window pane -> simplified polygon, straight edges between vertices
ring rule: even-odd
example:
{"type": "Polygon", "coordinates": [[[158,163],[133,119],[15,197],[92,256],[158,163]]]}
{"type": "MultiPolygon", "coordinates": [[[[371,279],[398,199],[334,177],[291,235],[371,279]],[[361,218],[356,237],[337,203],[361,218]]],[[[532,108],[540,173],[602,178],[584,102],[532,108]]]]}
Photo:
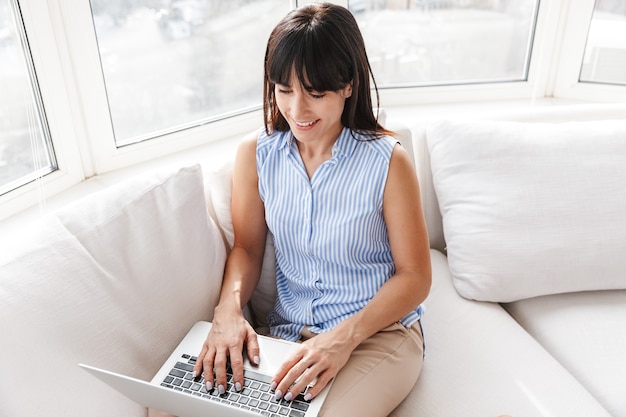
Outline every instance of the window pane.
{"type": "Polygon", "coordinates": [[[0,174],[0,194],[3,194],[51,172],[57,168],[49,137],[43,109],[21,18],[15,0],[0,0],[0,174]]]}
{"type": "Polygon", "coordinates": [[[91,0],[92,10],[117,147],[201,123],[260,105],[262,100],[263,61],[266,41],[274,25],[289,11],[289,0],[235,0],[223,1],[201,0],[91,0]]]}
{"type": "Polygon", "coordinates": [[[583,62],[581,70],[580,81],[626,85],[626,0],[597,0],[595,6],[591,23],[589,30],[583,62]]]}
{"type": "Polygon", "coordinates": [[[529,61],[531,40],[534,32],[538,4],[537,0],[349,0],[348,5],[357,18],[363,33],[376,80],[380,87],[391,86],[453,84],[526,80],[529,61]]]}

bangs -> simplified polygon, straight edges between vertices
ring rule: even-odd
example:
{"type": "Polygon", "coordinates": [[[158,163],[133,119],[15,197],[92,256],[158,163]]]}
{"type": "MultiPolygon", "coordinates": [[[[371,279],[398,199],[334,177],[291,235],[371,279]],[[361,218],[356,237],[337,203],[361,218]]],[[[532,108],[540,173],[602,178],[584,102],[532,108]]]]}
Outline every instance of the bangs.
{"type": "Polygon", "coordinates": [[[277,39],[277,43],[267,61],[269,78],[272,83],[287,86],[291,85],[295,80],[291,80],[294,69],[300,84],[308,91],[336,91],[345,87],[352,79],[353,69],[346,64],[347,60],[344,52],[339,49],[333,39],[329,39],[325,36],[316,32],[313,27],[307,27],[304,35],[291,32],[281,39],[277,39]]]}

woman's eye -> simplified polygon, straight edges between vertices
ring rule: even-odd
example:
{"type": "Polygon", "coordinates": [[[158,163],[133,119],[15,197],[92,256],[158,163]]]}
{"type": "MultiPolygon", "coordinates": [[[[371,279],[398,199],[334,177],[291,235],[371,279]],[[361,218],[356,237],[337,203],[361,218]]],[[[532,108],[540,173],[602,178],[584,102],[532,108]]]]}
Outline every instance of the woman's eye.
{"type": "Polygon", "coordinates": [[[315,99],[320,99],[324,97],[326,95],[322,93],[310,93],[310,96],[315,99]]]}

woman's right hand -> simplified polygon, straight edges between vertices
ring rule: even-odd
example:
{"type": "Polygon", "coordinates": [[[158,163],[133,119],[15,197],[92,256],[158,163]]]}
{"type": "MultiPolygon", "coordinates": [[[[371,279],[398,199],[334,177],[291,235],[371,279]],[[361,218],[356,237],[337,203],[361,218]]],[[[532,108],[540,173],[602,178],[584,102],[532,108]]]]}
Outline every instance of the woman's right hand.
{"type": "Polygon", "coordinates": [[[194,375],[200,375],[204,368],[204,381],[207,391],[211,391],[215,386],[220,394],[225,393],[227,386],[226,368],[229,360],[233,375],[233,383],[236,390],[240,391],[244,385],[243,352],[244,345],[246,346],[248,357],[252,364],[258,365],[260,356],[257,334],[241,312],[233,309],[226,311],[218,306],[215,310],[215,314],[211,329],[199,355],[194,370],[194,375]]]}

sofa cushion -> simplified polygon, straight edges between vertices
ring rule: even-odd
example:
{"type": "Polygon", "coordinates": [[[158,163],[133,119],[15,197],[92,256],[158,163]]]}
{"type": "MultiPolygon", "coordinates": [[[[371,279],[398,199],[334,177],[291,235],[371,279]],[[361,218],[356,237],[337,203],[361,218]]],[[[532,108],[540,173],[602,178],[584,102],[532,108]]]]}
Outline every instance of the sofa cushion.
{"type": "Polygon", "coordinates": [[[626,288],[626,256],[626,223],[622,219],[626,204],[626,172],[623,168],[626,161],[626,120],[563,123],[559,124],[475,121],[459,121],[436,122],[427,132],[434,186],[442,215],[449,260],[456,288],[463,297],[479,300],[506,302],[542,295],[578,291],[626,288]]]}
{"type": "MultiPolygon", "coordinates": [[[[205,180],[209,196],[209,204],[210,211],[222,232],[230,250],[234,243],[234,234],[231,211],[232,179],[233,163],[229,162],[216,169],[207,172],[205,180]]],[[[252,322],[260,333],[269,333],[268,314],[273,309],[276,297],[276,263],[274,246],[272,236],[268,233],[260,278],[249,304],[253,317],[252,322]]]]}
{"type": "Polygon", "coordinates": [[[498,304],[472,301],[461,297],[454,289],[445,256],[434,249],[431,253],[433,281],[431,291],[425,302],[426,311],[422,320],[425,342],[425,358],[421,374],[415,386],[408,396],[392,413],[390,417],[424,417],[439,416],[492,417],[507,415],[514,417],[529,416],[535,417],[580,416],[609,417],[608,413],[583,387],[498,304]]]}
{"type": "Polygon", "coordinates": [[[615,290],[560,294],[533,298],[504,305],[509,313],[575,377],[609,412],[613,416],[626,417],[626,362],[625,358],[626,346],[626,290],[615,290]]]}
{"type": "Polygon", "coordinates": [[[219,292],[225,259],[225,248],[217,228],[207,215],[200,167],[195,166],[168,172],[146,174],[87,197],[39,221],[15,251],[0,261],[0,331],[4,338],[0,346],[0,416],[145,416],[146,409],[125,398],[78,367],[78,363],[86,363],[146,380],[150,379],[190,327],[198,320],[210,320],[219,292]]]}

